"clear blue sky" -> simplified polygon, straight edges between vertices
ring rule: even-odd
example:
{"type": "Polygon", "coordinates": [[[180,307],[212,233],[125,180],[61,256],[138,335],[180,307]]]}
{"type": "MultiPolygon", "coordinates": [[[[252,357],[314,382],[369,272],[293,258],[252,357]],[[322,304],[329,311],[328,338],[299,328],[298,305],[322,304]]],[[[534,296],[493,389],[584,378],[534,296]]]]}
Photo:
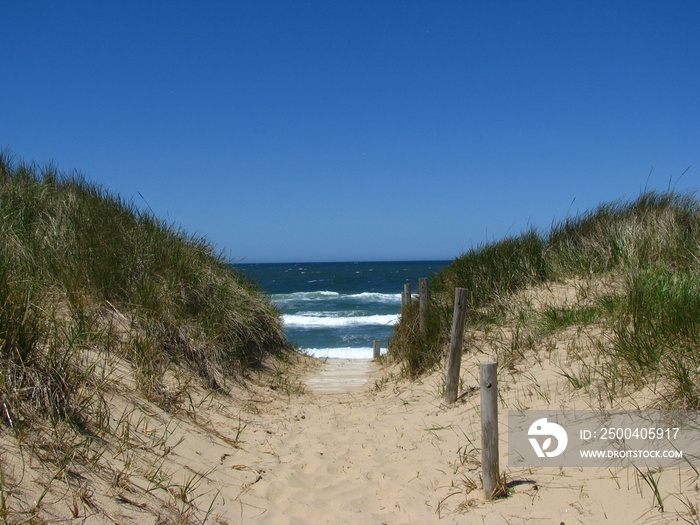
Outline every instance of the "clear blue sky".
{"type": "Polygon", "coordinates": [[[682,191],[700,189],[700,3],[696,1],[338,1],[25,1],[3,2],[0,43],[0,144],[25,161],[54,162],[62,171],[75,171],[144,207],[139,192],[158,216],[208,239],[233,260],[250,262],[451,259],[473,246],[536,226],[547,230],[553,221],[611,200],[636,197],[644,187],[665,190],[670,183],[682,191]]]}

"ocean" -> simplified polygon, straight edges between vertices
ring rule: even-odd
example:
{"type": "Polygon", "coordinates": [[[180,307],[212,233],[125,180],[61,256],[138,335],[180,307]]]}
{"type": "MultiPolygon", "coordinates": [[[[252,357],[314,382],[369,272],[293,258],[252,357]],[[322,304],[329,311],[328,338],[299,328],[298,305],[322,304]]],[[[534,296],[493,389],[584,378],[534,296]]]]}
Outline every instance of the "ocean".
{"type": "Polygon", "coordinates": [[[381,340],[381,354],[386,353],[388,341],[400,314],[401,298],[405,283],[410,283],[414,294],[418,292],[418,279],[431,276],[451,261],[412,261],[406,262],[297,263],[236,264],[236,268],[255,281],[282,313],[286,333],[291,342],[311,355],[322,358],[372,359],[373,354],[373,340],[381,340]]]}

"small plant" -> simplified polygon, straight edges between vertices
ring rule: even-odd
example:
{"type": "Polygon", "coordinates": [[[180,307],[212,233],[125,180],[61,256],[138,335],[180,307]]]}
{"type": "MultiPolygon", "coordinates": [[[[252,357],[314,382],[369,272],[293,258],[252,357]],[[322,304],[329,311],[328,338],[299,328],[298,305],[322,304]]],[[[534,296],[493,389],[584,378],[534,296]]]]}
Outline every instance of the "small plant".
{"type": "Polygon", "coordinates": [[[659,483],[661,475],[661,472],[657,472],[655,473],[651,471],[643,472],[635,465],[634,467],[637,473],[639,478],[645,482],[651,489],[653,493],[656,502],[660,511],[664,513],[664,506],[663,499],[659,487],[659,483]],[[656,477],[653,475],[656,474],[656,477]]]}
{"type": "Polygon", "coordinates": [[[501,473],[498,478],[496,486],[490,499],[498,499],[507,497],[510,493],[508,484],[507,479],[505,473],[501,473]]]}
{"type": "Polygon", "coordinates": [[[562,307],[548,306],[542,311],[540,324],[541,330],[545,333],[551,333],[559,330],[563,330],[574,325],[587,325],[596,321],[599,317],[599,310],[594,306],[582,306],[562,307]]]}
{"type": "Polygon", "coordinates": [[[239,414],[238,419],[238,426],[237,426],[235,431],[235,435],[233,439],[233,442],[237,444],[240,442],[240,438],[243,431],[248,427],[247,423],[243,422],[239,414]]]}
{"type": "Polygon", "coordinates": [[[382,392],[390,380],[388,376],[385,375],[380,378],[375,380],[374,386],[374,390],[377,392],[382,392]]]}
{"type": "Polygon", "coordinates": [[[9,512],[6,498],[7,498],[6,492],[7,486],[3,464],[4,460],[0,455],[0,518],[2,519],[3,523],[7,523],[8,519],[9,512]]]}
{"type": "Polygon", "coordinates": [[[693,525],[700,525],[700,514],[698,508],[697,503],[693,503],[687,495],[677,496],[677,497],[682,504],[686,509],[686,513],[679,516],[684,522],[693,525]]]}

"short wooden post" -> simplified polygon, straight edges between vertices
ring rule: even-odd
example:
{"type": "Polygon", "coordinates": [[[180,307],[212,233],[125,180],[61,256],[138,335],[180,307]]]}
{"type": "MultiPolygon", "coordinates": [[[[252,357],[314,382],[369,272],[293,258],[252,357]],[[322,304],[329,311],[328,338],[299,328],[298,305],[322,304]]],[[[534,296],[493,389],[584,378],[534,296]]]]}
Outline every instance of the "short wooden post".
{"type": "Polygon", "coordinates": [[[428,306],[428,285],[427,278],[419,278],[419,329],[421,334],[424,335],[426,330],[426,318],[428,306]]]}
{"type": "Polygon", "coordinates": [[[404,283],[404,291],[402,295],[402,308],[409,306],[411,302],[411,285],[410,283],[406,283],[405,285],[404,283]]]}
{"type": "Polygon", "coordinates": [[[489,500],[495,497],[499,483],[498,411],[497,362],[480,363],[480,384],[481,406],[482,432],[482,475],[485,498],[489,500]]]}
{"type": "Polygon", "coordinates": [[[380,356],[381,341],[379,340],[374,340],[373,355],[373,359],[378,359],[380,356]]]}
{"type": "Polygon", "coordinates": [[[456,402],[459,383],[464,327],[466,315],[467,295],[467,290],[463,288],[456,288],[452,330],[449,357],[446,380],[445,395],[445,403],[450,404],[456,402]]]}

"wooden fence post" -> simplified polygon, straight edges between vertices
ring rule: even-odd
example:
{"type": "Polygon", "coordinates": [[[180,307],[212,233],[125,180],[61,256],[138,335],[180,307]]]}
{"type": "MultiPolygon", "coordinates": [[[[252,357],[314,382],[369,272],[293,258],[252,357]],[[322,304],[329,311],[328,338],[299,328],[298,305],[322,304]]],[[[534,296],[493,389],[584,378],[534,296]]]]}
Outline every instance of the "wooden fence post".
{"type": "Polygon", "coordinates": [[[411,285],[410,283],[406,283],[405,285],[404,283],[404,291],[402,295],[402,308],[407,307],[411,302],[411,285]]]}
{"type": "Polygon", "coordinates": [[[463,288],[456,288],[452,330],[449,357],[446,380],[445,395],[445,403],[450,404],[456,402],[459,383],[459,375],[460,371],[463,339],[464,327],[466,315],[467,295],[467,290],[463,288]]]}
{"type": "Polygon", "coordinates": [[[373,359],[378,359],[380,356],[380,347],[381,343],[380,340],[374,340],[373,355],[373,359]]]}
{"type": "Polygon", "coordinates": [[[499,457],[498,434],[498,401],[497,362],[480,363],[480,386],[482,430],[482,474],[485,499],[490,500],[495,497],[499,483],[499,457]]]}
{"type": "Polygon", "coordinates": [[[421,334],[425,336],[426,326],[426,317],[427,313],[429,296],[428,295],[428,287],[427,278],[419,278],[419,329],[421,334]]]}

